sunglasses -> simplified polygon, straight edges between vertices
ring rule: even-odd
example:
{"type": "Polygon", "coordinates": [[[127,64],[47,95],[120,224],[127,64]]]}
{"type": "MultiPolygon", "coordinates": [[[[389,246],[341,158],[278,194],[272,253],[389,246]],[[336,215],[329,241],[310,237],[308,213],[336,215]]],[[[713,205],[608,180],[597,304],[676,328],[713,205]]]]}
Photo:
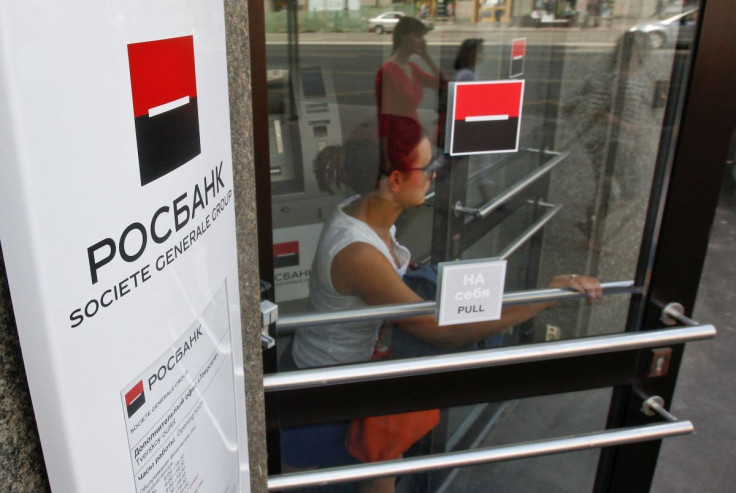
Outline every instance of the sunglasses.
{"type": "Polygon", "coordinates": [[[442,167],[444,167],[447,161],[443,155],[440,155],[431,162],[427,166],[420,168],[406,168],[402,171],[421,171],[425,173],[428,178],[432,179],[438,172],[442,167]]]}

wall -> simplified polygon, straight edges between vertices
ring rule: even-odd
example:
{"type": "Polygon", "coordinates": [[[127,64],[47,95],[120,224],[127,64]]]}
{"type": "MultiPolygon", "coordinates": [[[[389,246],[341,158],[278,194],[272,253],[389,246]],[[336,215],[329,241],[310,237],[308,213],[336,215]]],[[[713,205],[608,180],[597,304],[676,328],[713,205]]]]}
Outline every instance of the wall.
{"type": "Polygon", "coordinates": [[[265,420],[263,390],[263,376],[260,337],[260,295],[256,216],[254,156],[252,135],[253,119],[251,100],[250,40],[248,30],[248,11],[246,2],[226,0],[225,5],[228,63],[231,131],[235,189],[236,223],[239,258],[238,257],[243,334],[243,348],[245,376],[252,492],[266,492],[266,465],[265,420]]]}

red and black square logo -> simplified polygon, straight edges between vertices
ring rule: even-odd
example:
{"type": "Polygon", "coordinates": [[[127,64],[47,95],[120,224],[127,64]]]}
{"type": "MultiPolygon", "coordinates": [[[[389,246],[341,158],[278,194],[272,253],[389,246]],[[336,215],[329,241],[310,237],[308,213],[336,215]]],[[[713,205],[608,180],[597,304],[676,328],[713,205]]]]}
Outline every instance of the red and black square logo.
{"type": "Polygon", "coordinates": [[[452,119],[450,133],[450,155],[476,154],[517,151],[518,147],[524,84],[523,80],[515,81],[499,81],[459,82],[454,85],[450,95],[453,99],[450,104],[452,119]]]}
{"type": "Polygon", "coordinates": [[[145,185],[176,169],[201,153],[194,55],[193,36],[180,37],[132,44],[128,44],[128,52],[141,185],[145,185]]]}
{"type": "Polygon", "coordinates": [[[273,245],[274,268],[280,268],[294,266],[298,266],[300,261],[299,256],[299,241],[292,241],[290,242],[279,243],[273,245]]]}
{"type": "Polygon", "coordinates": [[[125,395],[125,400],[128,417],[129,419],[145,402],[145,396],[143,384],[142,379],[129,391],[125,395]]]}
{"type": "Polygon", "coordinates": [[[513,78],[524,74],[524,63],[526,51],[526,37],[512,40],[512,46],[510,66],[510,77],[513,78]]]}

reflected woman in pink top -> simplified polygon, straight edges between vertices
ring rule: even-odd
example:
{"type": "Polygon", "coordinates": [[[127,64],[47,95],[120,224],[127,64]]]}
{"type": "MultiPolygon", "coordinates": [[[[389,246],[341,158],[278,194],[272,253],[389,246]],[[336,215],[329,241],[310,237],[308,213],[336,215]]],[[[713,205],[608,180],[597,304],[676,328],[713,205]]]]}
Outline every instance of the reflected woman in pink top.
{"type": "Polygon", "coordinates": [[[438,66],[428,55],[426,42],[424,38],[427,29],[421,21],[415,18],[406,16],[400,19],[393,33],[393,50],[391,55],[378,71],[375,82],[375,93],[378,110],[379,137],[383,143],[386,136],[396,130],[397,117],[409,118],[419,123],[419,119],[417,109],[422,101],[424,88],[438,89],[444,78],[438,66]],[[429,69],[427,72],[409,59],[415,55],[422,59],[429,69]]]}

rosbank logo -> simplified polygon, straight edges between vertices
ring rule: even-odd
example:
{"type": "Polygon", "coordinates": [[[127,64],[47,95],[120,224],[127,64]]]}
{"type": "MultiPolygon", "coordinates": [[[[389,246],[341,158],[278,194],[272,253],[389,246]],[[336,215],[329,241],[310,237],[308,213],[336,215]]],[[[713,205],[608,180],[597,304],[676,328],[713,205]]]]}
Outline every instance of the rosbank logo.
{"type": "Polygon", "coordinates": [[[128,45],[128,53],[137,144],[141,185],[145,185],[176,169],[201,153],[194,55],[193,36],[174,38],[138,43],[128,45]]]}
{"type": "Polygon", "coordinates": [[[274,268],[280,268],[294,266],[298,266],[300,262],[299,255],[300,250],[298,241],[292,241],[290,242],[279,243],[273,245],[274,268]]]}
{"type": "Polygon", "coordinates": [[[142,379],[129,391],[125,395],[125,399],[128,417],[129,419],[145,402],[145,396],[143,384],[142,379]]]}

